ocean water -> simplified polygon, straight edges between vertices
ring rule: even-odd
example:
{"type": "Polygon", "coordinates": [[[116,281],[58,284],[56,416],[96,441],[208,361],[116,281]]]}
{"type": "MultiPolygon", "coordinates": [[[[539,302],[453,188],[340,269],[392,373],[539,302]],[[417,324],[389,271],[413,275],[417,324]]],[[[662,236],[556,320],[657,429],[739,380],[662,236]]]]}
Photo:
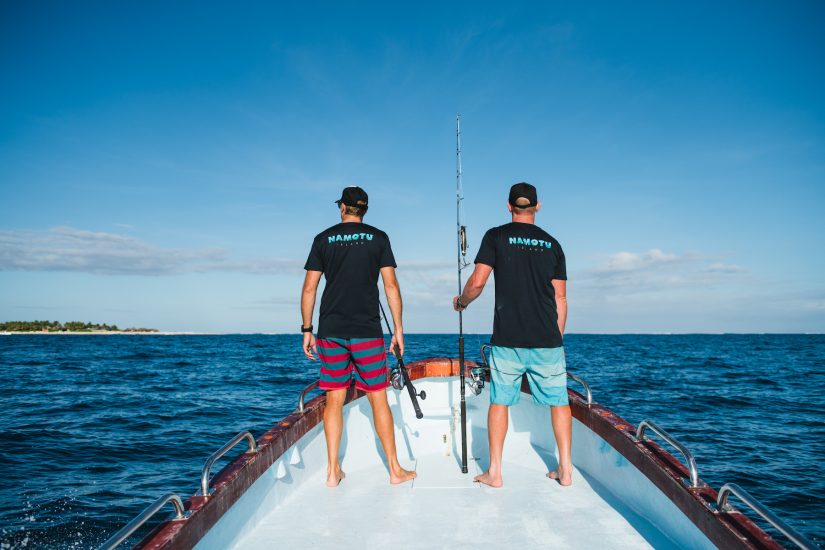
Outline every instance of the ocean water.
{"type": "MultiPolygon", "coordinates": [[[[5,481],[0,485],[0,548],[94,548],[164,492],[173,491],[185,497],[195,492],[204,460],[238,431],[248,428],[257,436],[295,408],[299,391],[317,377],[317,366],[300,353],[300,336],[254,335],[200,336],[129,336],[0,335],[0,404],[0,467],[5,481]]],[[[575,335],[566,337],[568,367],[591,383],[595,399],[635,424],[649,417],[694,451],[701,477],[717,489],[725,482],[737,482],[817,544],[825,544],[825,482],[820,470],[825,454],[825,335],[575,335]]],[[[407,360],[456,355],[457,344],[455,335],[407,335],[407,360]]],[[[468,358],[477,360],[486,335],[467,335],[468,358]]]]}

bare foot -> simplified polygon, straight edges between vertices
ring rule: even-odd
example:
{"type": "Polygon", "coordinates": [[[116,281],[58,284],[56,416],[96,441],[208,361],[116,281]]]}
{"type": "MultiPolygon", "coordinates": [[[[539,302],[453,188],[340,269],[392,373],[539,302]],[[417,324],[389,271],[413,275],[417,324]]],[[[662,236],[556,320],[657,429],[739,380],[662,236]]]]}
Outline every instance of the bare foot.
{"type": "Polygon", "coordinates": [[[409,471],[399,467],[395,470],[390,470],[390,484],[398,484],[406,482],[411,480],[418,476],[415,471],[409,471]]]}
{"type": "Polygon", "coordinates": [[[503,482],[502,478],[500,474],[495,476],[488,471],[475,477],[473,481],[487,485],[494,488],[499,488],[503,486],[503,482]]]}
{"type": "Polygon", "coordinates": [[[340,483],[347,475],[338,467],[334,473],[328,473],[328,477],[326,483],[327,487],[337,487],[340,483]]]}
{"type": "Polygon", "coordinates": [[[546,474],[548,478],[558,481],[560,485],[564,486],[568,486],[572,485],[572,467],[568,467],[564,468],[560,467],[557,470],[549,472],[550,473],[546,474]]]}

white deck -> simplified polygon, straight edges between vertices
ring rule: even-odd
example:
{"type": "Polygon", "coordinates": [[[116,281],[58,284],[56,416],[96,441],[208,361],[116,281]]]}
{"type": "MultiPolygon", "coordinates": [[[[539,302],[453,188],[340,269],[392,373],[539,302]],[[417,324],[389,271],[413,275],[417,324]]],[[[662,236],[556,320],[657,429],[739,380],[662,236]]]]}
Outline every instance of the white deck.
{"type": "Polygon", "coordinates": [[[457,379],[445,378],[418,381],[417,388],[426,390],[428,397],[421,403],[425,418],[416,420],[406,393],[388,392],[396,426],[396,441],[401,465],[416,470],[419,477],[411,483],[391,486],[379,444],[373,432],[369,405],[364,398],[345,406],[345,429],[341,447],[342,465],[348,475],[338,488],[325,487],[326,449],[321,425],[315,427],[269,468],[198,544],[197,549],[320,548],[367,548],[394,545],[405,548],[479,547],[626,548],[713,548],[706,538],[655,486],[616,451],[575,419],[573,436],[574,486],[564,488],[544,475],[557,466],[556,451],[547,408],[533,405],[530,396],[522,395],[522,403],[512,408],[503,464],[504,488],[492,489],[471,482],[474,475],[487,466],[486,415],[490,394],[467,395],[470,474],[461,474],[458,462],[457,379]]]}
{"type": "Polygon", "coordinates": [[[326,488],[321,471],[303,484],[287,502],[267,515],[256,529],[238,543],[237,548],[259,549],[312,547],[317,548],[380,548],[394,543],[404,548],[474,547],[627,548],[650,548],[651,544],[619,513],[598,496],[585,479],[577,475],[574,487],[563,487],[543,476],[545,472],[505,463],[506,486],[500,489],[484,488],[471,481],[478,468],[476,460],[471,463],[471,473],[462,476],[453,457],[430,455],[417,460],[416,469],[420,477],[411,484],[390,486],[385,468],[378,466],[349,475],[337,489],[326,488]]]}

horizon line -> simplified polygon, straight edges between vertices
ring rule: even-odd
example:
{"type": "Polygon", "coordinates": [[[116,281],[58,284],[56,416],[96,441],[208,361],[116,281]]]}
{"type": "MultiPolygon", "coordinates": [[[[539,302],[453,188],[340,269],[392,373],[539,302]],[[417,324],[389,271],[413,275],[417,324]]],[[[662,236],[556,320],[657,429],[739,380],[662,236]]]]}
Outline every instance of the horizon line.
{"type": "MultiPolygon", "coordinates": [[[[110,335],[127,335],[146,336],[150,335],[167,336],[185,336],[189,335],[202,336],[227,336],[231,335],[244,336],[260,335],[273,336],[300,336],[302,333],[286,332],[217,332],[193,331],[161,330],[143,332],[139,331],[57,331],[53,332],[33,331],[3,331],[4,335],[97,335],[101,336],[110,335]]],[[[564,336],[688,336],[692,335],[703,336],[746,335],[805,335],[816,336],[825,335],[825,332],[733,332],[726,331],[722,332],[570,332],[564,336]]],[[[460,333],[450,332],[412,332],[403,334],[407,336],[432,336],[456,335],[460,333]]],[[[465,333],[464,336],[491,336],[492,333],[465,333]]],[[[384,337],[392,336],[388,333],[383,333],[384,337]]]]}

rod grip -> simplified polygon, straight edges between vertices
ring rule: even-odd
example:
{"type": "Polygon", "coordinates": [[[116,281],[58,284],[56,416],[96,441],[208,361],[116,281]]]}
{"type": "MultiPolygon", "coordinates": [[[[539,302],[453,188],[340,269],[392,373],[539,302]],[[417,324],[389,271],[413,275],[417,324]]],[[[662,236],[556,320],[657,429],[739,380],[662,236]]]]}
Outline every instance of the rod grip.
{"type": "Polygon", "coordinates": [[[461,433],[461,469],[462,473],[468,473],[467,440],[467,426],[465,392],[465,371],[464,342],[463,332],[459,334],[459,361],[460,371],[459,375],[460,395],[460,411],[461,433]]]}
{"type": "Polygon", "coordinates": [[[407,390],[413,406],[417,420],[424,417],[419,405],[417,393],[412,383],[400,352],[397,342],[394,348],[399,367],[404,380],[404,384],[407,390]]]}

